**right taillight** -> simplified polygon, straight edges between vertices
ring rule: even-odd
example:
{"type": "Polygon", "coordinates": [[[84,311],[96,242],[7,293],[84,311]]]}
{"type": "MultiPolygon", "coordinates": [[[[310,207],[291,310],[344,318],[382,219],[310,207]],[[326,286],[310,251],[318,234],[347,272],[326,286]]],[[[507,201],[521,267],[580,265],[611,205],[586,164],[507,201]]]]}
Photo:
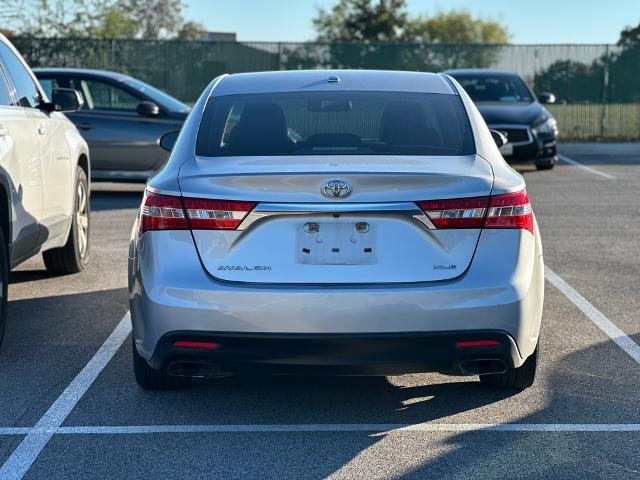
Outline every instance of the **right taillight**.
{"type": "Polygon", "coordinates": [[[422,201],[417,203],[437,229],[459,229],[478,228],[501,229],[524,229],[533,233],[533,215],[526,189],[517,192],[495,195],[488,197],[476,197],[452,199],[422,201]]]}
{"type": "Polygon", "coordinates": [[[491,196],[487,216],[485,222],[485,228],[492,228],[497,229],[501,228],[512,229],[522,229],[527,230],[533,233],[533,212],[528,197],[526,189],[516,192],[491,196]]]}
{"type": "Polygon", "coordinates": [[[232,230],[237,228],[249,212],[254,208],[255,204],[251,202],[237,201],[204,199],[166,195],[146,191],[143,202],[140,219],[140,235],[146,231],[161,230],[184,230],[190,228],[194,230],[232,230]]]}

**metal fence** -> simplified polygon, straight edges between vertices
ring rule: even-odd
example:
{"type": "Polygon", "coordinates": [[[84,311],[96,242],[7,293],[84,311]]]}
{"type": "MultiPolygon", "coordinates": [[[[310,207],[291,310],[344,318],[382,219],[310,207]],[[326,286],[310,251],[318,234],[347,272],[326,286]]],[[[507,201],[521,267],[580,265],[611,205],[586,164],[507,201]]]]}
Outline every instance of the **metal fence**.
{"type": "Polygon", "coordinates": [[[379,43],[351,43],[337,44],[315,43],[211,42],[19,38],[11,39],[32,66],[80,67],[112,70],[128,74],[148,82],[187,102],[193,102],[212,78],[221,73],[309,68],[362,68],[431,71],[441,71],[449,68],[482,67],[501,68],[519,72],[536,92],[549,91],[556,94],[558,103],[549,107],[558,120],[563,138],[577,140],[640,140],[640,43],[626,46],[602,45],[446,45],[379,43]]]}

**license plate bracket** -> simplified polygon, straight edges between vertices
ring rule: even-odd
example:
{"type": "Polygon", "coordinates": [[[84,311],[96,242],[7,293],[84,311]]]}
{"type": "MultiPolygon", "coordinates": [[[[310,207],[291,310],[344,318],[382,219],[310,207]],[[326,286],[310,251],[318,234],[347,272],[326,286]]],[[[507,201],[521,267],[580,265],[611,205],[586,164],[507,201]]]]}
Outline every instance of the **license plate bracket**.
{"type": "Polygon", "coordinates": [[[512,143],[506,143],[499,148],[500,151],[503,156],[512,156],[514,152],[514,148],[512,143]]]}
{"type": "Polygon", "coordinates": [[[298,263],[313,265],[363,265],[377,263],[376,225],[369,222],[363,221],[350,221],[310,221],[301,223],[298,234],[296,250],[296,259],[298,263]]]}

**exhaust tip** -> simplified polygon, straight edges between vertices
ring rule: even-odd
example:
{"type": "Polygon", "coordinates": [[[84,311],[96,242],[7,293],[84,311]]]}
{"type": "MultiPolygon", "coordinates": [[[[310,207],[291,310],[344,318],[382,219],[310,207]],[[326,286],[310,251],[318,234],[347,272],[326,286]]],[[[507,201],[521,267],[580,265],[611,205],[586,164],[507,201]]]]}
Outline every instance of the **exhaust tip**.
{"type": "Polygon", "coordinates": [[[170,363],[167,368],[167,373],[172,376],[195,378],[211,378],[218,377],[221,373],[217,364],[210,362],[197,360],[199,361],[175,361],[170,363]]]}
{"type": "Polygon", "coordinates": [[[491,358],[487,359],[483,358],[472,358],[468,359],[464,359],[459,362],[460,371],[465,375],[475,375],[496,374],[505,373],[508,368],[507,363],[501,359],[491,358]]]}

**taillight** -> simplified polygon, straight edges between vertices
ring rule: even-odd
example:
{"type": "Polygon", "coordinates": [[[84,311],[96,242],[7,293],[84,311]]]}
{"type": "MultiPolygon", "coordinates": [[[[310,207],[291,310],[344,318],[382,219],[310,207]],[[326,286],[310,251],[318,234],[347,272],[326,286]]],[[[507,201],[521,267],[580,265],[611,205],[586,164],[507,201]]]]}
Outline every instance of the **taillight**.
{"type": "Polygon", "coordinates": [[[183,201],[187,216],[192,229],[216,229],[232,230],[237,228],[249,212],[254,208],[255,204],[250,202],[218,200],[200,199],[190,198],[184,197],[183,201]]]}
{"type": "Polygon", "coordinates": [[[526,189],[518,192],[496,195],[492,196],[490,203],[485,225],[485,228],[501,228],[522,229],[527,230],[533,233],[533,214],[526,189]]]}
{"type": "Polygon", "coordinates": [[[436,228],[448,229],[459,228],[482,228],[486,211],[488,205],[489,197],[471,197],[467,198],[440,200],[434,200],[418,202],[418,205],[427,215],[436,228]]]}
{"type": "Polygon", "coordinates": [[[416,203],[429,218],[435,227],[439,229],[479,228],[500,229],[524,229],[533,233],[533,214],[526,189],[518,192],[482,197],[475,197],[455,199],[420,201],[416,203]]]}
{"type": "Polygon", "coordinates": [[[250,202],[203,199],[164,195],[146,191],[141,213],[140,224],[140,234],[152,230],[176,230],[193,229],[232,230],[237,228],[247,214],[254,208],[255,204],[250,202]]]}
{"type": "Polygon", "coordinates": [[[139,230],[141,234],[147,231],[158,230],[181,230],[188,229],[188,226],[182,205],[181,198],[177,196],[162,195],[146,191],[141,211],[140,226],[139,230]]]}

